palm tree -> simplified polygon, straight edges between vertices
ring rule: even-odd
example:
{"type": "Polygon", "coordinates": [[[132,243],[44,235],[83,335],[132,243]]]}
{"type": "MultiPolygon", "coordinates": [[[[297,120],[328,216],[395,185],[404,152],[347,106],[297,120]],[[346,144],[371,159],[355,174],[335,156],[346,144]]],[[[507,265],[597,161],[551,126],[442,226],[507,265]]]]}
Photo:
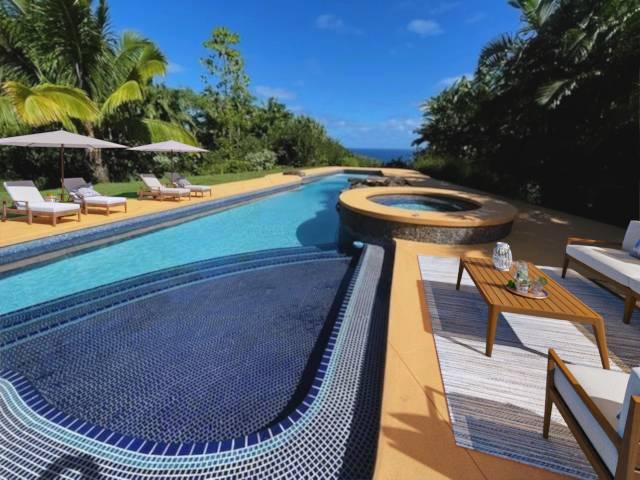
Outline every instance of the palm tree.
{"type": "MultiPolygon", "coordinates": [[[[99,0],[94,8],[93,0],[0,0],[0,83],[2,87],[0,98],[0,124],[16,128],[21,125],[31,127],[59,124],[72,131],[81,129],[90,136],[110,137],[109,133],[116,123],[125,122],[140,124],[129,130],[154,141],[172,138],[195,145],[195,137],[182,127],[156,118],[143,118],[135,105],[141,103],[154,78],[165,74],[168,62],[157,46],[151,41],[133,33],[124,33],[118,41],[110,31],[107,0],[99,0]]],[[[108,171],[99,152],[91,152],[90,157],[94,175],[98,181],[108,180],[108,171]]]]}

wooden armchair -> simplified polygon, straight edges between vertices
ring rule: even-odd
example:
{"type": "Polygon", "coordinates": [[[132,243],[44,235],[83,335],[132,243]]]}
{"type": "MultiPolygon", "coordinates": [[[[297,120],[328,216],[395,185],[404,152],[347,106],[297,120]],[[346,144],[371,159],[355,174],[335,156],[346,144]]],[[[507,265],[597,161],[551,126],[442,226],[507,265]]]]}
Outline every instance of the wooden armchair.
{"type": "Polygon", "coordinates": [[[565,364],[552,348],[549,353],[543,436],[548,439],[552,408],[554,404],[562,416],[599,477],[603,479],[628,480],[640,480],[640,368],[636,368],[629,374],[599,368],[565,364]]]}

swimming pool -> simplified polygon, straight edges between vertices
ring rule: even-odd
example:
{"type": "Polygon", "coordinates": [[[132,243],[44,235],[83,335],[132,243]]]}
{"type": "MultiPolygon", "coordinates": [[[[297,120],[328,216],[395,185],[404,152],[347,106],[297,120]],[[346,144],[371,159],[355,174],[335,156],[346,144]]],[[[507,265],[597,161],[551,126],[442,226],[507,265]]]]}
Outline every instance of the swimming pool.
{"type": "Polygon", "coordinates": [[[0,304],[0,314],[105,284],[152,271],[205,259],[274,248],[302,246],[334,245],[340,221],[335,208],[340,192],[348,186],[348,178],[355,175],[337,174],[305,185],[294,191],[279,194],[178,225],[83,253],[76,254],[45,265],[0,277],[0,291],[12,292],[3,298],[0,304]]]}
{"type": "Polygon", "coordinates": [[[0,318],[0,435],[9,441],[0,443],[0,475],[57,476],[81,473],[87,478],[193,479],[210,478],[370,478],[373,472],[378,434],[388,306],[390,259],[381,248],[367,245],[350,256],[335,250],[338,222],[335,203],[349,176],[341,175],[321,179],[295,190],[55,261],[6,276],[1,281],[13,292],[32,295],[26,302],[8,296],[11,306],[0,318]]]}

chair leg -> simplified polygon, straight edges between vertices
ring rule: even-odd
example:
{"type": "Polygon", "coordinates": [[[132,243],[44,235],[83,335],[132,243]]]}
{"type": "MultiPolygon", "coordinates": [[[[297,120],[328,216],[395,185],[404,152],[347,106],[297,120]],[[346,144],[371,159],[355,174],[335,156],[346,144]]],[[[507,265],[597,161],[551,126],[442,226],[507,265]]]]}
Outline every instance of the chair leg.
{"type": "Polygon", "coordinates": [[[566,276],[567,270],[569,265],[570,259],[569,255],[565,254],[564,262],[563,267],[562,274],[562,278],[565,278],[566,276]]]}
{"type": "Polygon", "coordinates": [[[553,408],[553,404],[551,396],[551,389],[553,385],[554,364],[553,359],[549,356],[547,368],[547,376],[545,394],[545,405],[544,409],[543,430],[543,438],[547,439],[549,436],[552,408],[553,408]]]}
{"type": "Polygon", "coordinates": [[[124,207],[124,212],[127,213],[128,209],[128,204],[129,203],[125,202],[124,207]]]}
{"type": "Polygon", "coordinates": [[[79,210],[77,214],[77,221],[80,222],[81,222],[81,211],[79,210]]]}
{"type": "Polygon", "coordinates": [[[52,216],[52,225],[55,227],[57,224],[57,217],[54,213],[52,216]]]}
{"type": "Polygon", "coordinates": [[[6,222],[7,218],[7,209],[6,202],[3,202],[2,215],[2,222],[6,222]]]}
{"type": "Polygon", "coordinates": [[[108,204],[106,207],[106,215],[109,216],[110,214],[110,207],[108,204]]]}
{"type": "Polygon", "coordinates": [[[33,215],[31,210],[29,210],[27,216],[27,221],[29,225],[32,225],[33,219],[33,215]]]}
{"type": "Polygon", "coordinates": [[[625,299],[623,321],[625,324],[629,324],[631,320],[632,315],[636,305],[636,298],[633,293],[629,290],[625,299]]]}

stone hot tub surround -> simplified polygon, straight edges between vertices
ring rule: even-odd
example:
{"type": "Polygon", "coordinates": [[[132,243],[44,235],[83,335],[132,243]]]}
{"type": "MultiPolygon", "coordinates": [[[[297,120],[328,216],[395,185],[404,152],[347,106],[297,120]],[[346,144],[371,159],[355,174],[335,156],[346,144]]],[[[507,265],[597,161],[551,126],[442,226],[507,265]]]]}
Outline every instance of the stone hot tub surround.
{"type": "Polygon", "coordinates": [[[341,243],[346,245],[356,240],[383,245],[391,245],[394,238],[444,244],[470,244],[491,242],[507,236],[510,232],[517,210],[505,201],[478,194],[446,189],[409,187],[381,187],[357,189],[343,192],[340,197],[339,206],[341,219],[340,238],[341,243]],[[371,199],[372,197],[407,195],[412,196],[421,195],[467,202],[470,206],[469,210],[446,212],[419,211],[383,205],[371,199]]]}

